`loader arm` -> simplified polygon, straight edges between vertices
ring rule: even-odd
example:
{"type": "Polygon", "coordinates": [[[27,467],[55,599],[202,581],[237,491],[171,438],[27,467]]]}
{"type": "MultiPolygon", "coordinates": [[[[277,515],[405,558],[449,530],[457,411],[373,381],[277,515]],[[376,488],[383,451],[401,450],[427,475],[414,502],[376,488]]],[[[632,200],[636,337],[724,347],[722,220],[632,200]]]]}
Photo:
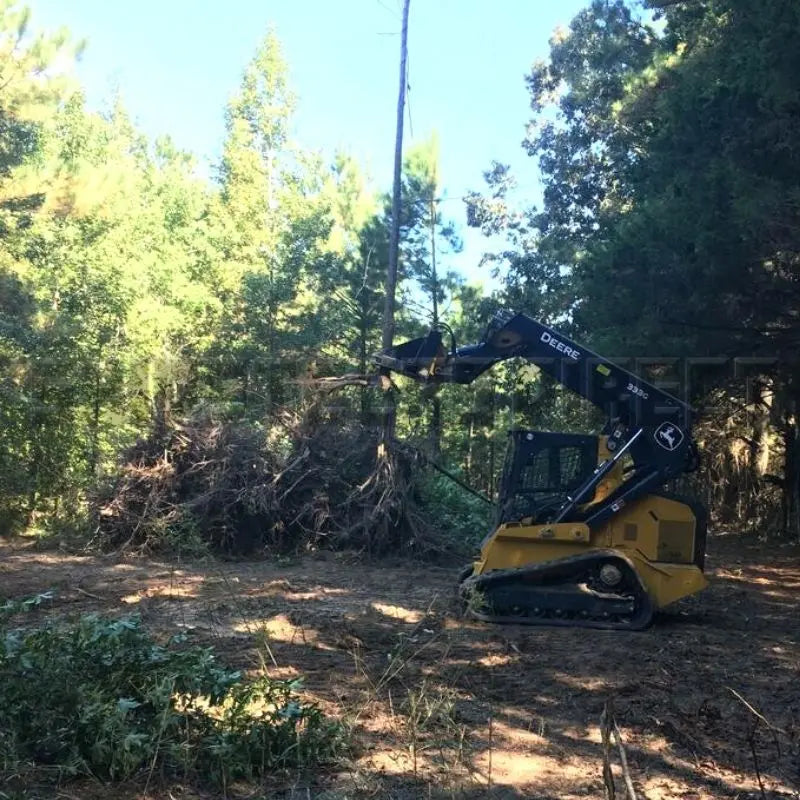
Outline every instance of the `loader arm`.
{"type": "Polygon", "coordinates": [[[627,454],[633,462],[623,483],[603,501],[589,507],[584,521],[591,529],[601,525],[628,503],[663,485],[670,480],[697,467],[697,450],[691,435],[691,408],[681,400],[524,314],[506,312],[494,316],[480,343],[447,350],[441,331],[434,328],[427,336],[401,344],[375,356],[375,363],[382,371],[399,373],[429,385],[451,383],[468,384],[496,364],[511,358],[523,358],[551,376],[564,386],[601,409],[606,415],[605,432],[611,457],[600,464],[590,477],[569,495],[555,517],[555,522],[575,517],[577,508],[589,497],[606,474],[627,454]]]}

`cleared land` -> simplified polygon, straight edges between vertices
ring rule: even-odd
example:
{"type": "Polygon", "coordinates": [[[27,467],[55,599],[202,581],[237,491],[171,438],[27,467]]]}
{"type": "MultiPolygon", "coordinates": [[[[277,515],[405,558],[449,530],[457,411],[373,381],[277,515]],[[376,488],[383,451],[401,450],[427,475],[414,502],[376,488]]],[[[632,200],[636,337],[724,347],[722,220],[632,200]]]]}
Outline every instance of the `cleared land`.
{"type": "MultiPolygon", "coordinates": [[[[603,798],[600,720],[607,699],[612,698],[638,795],[649,800],[723,798],[800,798],[800,730],[800,548],[744,544],[735,536],[716,536],[709,541],[711,589],[658,619],[655,627],[643,634],[485,625],[462,618],[453,595],[454,569],[397,562],[365,563],[347,555],[316,554],[289,562],[194,562],[174,564],[152,560],[118,560],[61,554],[18,543],[0,543],[0,597],[19,597],[53,589],[54,599],[25,618],[26,624],[48,615],[137,613],[155,634],[190,631],[196,641],[213,644],[221,659],[246,670],[264,664],[275,677],[304,675],[307,694],[355,729],[353,761],[323,776],[285,776],[268,788],[241,787],[245,796],[337,800],[375,798],[603,798]]],[[[112,787],[83,782],[64,785],[59,798],[140,797],[141,786],[112,787]]],[[[173,784],[150,788],[149,796],[161,800],[220,796],[173,784]]]]}

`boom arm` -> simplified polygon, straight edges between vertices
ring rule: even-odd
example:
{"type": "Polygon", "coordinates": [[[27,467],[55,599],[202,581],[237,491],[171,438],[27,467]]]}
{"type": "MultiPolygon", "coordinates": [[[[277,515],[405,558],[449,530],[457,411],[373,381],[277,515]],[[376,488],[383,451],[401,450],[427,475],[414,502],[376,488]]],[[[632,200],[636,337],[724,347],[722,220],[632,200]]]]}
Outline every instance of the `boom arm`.
{"type": "Polygon", "coordinates": [[[550,375],[563,385],[603,410],[607,418],[608,449],[613,453],[612,459],[600,465],[590,479],[576,491],[558,515],[562,520],[587,496],[623,453],[628,452],[633,460],[634,470],[615,493],[598,506],[586,522],[592,524],[604,521],[626,503],[696,466],[696,447],[691,437],[691,408],[673,396],[524,314],[507,312],[495,315],[479,344],[446,350],[441,330],[433,330],[426,336],[397,346],[376,356],[374,361],[382,370],[398,372],[426,384],[460,383],[468,384],[497,363],[513,357],[523,358],[550,375]]]}

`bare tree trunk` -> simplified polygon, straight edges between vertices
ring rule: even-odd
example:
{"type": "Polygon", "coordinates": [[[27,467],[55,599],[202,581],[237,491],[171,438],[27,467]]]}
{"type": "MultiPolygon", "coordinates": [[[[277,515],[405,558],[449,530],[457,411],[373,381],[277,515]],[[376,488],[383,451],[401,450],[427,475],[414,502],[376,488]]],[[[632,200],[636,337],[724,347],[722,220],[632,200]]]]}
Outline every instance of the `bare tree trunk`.
{"type": "Polygon", "coordinates": [[[436,225],[436,199],[432,197],[430,204],[430,235],[431,257],[432,308],[433,314],[433,323],[435,327],[439,322],[438,301],[438,282],[436,256],[435,225],[436,225]]]}
{"type": "MultiPolygon", "coordinates": [[[[368,329],[367,310],[365,301],[362,298],[359,302],[360,315],[358,322],[359,340],[358,344],[359,350],[359,370],[362,375],[367,373],[368,365],[368,329]]],[[[368,387],[363,386],[359,388],[359,403],[361,424],[366,426],[370,424],[369,415],[369,408],[368,387]]]]}
{"type": "Polygon", "coordinates": [[[471,394],[471,402],[468,435],[468,443],[466,459],[466,474],[467,482],[473,484],[473,460],[476,406],[476,391],[473,386],[471,394]]]}
{"type": "Polygon", "coordinates": [[[432,458],[436,461],[438,461],[441,451],[442,423],[442,410],[441,399],[439,395],[435,394],[432,399],[432,404],[431,427],[430,433],[432,458]]]}
{"type": "MultiPolygon", "coordinates": [[[[439,323],[438,296],[438,283],[436,257],[435,227],[436,223],[436,199],[431,196],[430,209],[430,236],[431,258],[431,285],[433,320],[433,326],[437,327],[439,323]]],[[[437,392],[432,399],[432,413],[430,434],[432,455],[435,460],[439,458],[441,451],[442,424],[441,415],[441,398],[437,392]]]]}
{"type": "MultiPolygon", "coordinates": [[[[395,311],[395,297],[398,267],[401,196],[402,150],[405,100],[407,84],[407,37],[410,0],[404,0],[402,22],[399,91],[398,91],[392,206],[392,218],[382,333],[382,348],[386,350],[392,347],[395,327],[394,315],[395,311]]],[[[394,436],[395,418],[396,414],[394,398],[390,390],[385,393],[385,401],[383,427],[383,439],[388,440],[394,436]]]]}
{"type": "Polygon", "coordinates": [[[496,434],[495,426],[496,416],[496,394],[495,387],[492,385],[492,397],[490,431],[491,429],[490,444],[489,474],[487,495],[492,499],[495,500],[495,479],[496,457],[496,446],[495,442],[496,434]]]}
{"type": "Polygon", "coordinates": [[[95,479],[99,457],[99,435],[101,404],[100,392],[101,390],[101,369],[99,363],[102,352],[102,345],[98,349],[94,380],[91,422],[90,425],[90,444],[88,460],[88,468],[87,472],[91,479],[95,479]]]}
{"type": "Polygon", "coordinates": [[[800,541],[800,376],[793,376],[789,380],[789,400],[785,418],[784,437],[785,454],[783,503],[785,532],[800,541]]]}
{"type": "Polygon", "coordinates": [[[769,401],[764,396],[763,385],[757,385],[753,388],[756,394],[753,400],[754,412],[749,416],[751,420],[749,435],[746,439],[748,454],[745,491],[741,494],[744,504],[741,516],[747,523],[750,528],[758,526],[760,522],[759,515],[759,504],[763,483],[763,477],[766,470],[766,465],[763,460],[762,453],[768,446],[767,442],[769,423],[769,401]]]}

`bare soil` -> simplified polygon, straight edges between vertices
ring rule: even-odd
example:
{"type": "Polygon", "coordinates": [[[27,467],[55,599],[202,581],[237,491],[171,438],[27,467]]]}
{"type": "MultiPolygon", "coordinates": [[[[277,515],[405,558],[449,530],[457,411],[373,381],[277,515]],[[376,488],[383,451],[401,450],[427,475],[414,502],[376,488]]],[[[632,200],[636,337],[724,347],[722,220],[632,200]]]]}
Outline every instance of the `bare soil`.
{"type": "MultiPolygon", "coordinates": [[[[710,540],[710,589],[663,614],[649,631],[638,633],[484,625],[462,617],[452,587],[460,564],[451,569],[396,561],[365,562],[349,555],[320,553],[285,562],[253,562],[121,560],[40,550],[28,543],[0,543],[0,597],[19,597],[53,589],[54,599],[33,614],[48,615],[137,613],[156,635],[188,630],[196,641],[213,644],[223,662],[246,669],[264,668],[277,677],[304,675],[306,694],[353,729],[354,754],[336,770],[310,776],[284,776],[269,787],[239,787],[243,796],[330,800],[378,798],[603,798],[601,716],[607,700],[612,699],[637,796],[648,800],[724,798],[800,798],[800,621],[800,547],[750,544],[735,536],[715,536],[710,540]]],[[[63,785],[48,796],[71,798],[142,798],[142,785],[109,786],[82,782],[63,785]]],[[[220,796],[175,784],[149,788],[149,798],[182,800],[220,796]]],[[[624,796],[616,747],[611,753],[620,798],[624,796]]]]}

